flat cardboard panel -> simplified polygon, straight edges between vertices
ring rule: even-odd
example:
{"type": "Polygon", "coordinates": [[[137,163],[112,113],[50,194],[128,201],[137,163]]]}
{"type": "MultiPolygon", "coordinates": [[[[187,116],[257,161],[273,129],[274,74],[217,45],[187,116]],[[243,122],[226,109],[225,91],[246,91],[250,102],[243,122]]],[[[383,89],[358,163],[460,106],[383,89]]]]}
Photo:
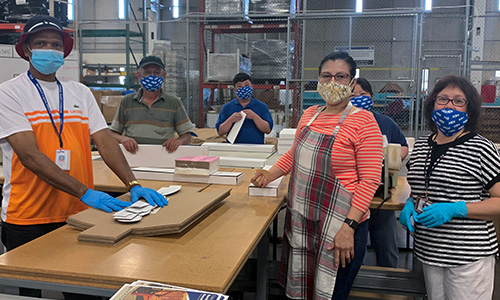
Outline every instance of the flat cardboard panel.
{"type": "Polygon", "coordinates": [[[129,153],[120,143],[120,146],[128,162],[131,167],[146,167],[169,168],[175,168],[175,160],[184,156],[208,156],[209,152],[207,147],[182,145],[174,152],[170,153],[161,145],[153,145],[143,144],[139,145],[139,150],[134,154],[129,153]]]}
{"type": "Polygon", "coordinates": [[[241,144],[219,143],[212,143],[208,142],[201,145],[208,147],[210,151],[223,151],[246,152],[253,152],[272,153],[276,150],[274,145],[260,144],[241,144]]]}
{"type": "Polygon", "coordinates": [[[185,175],[179,174],[175,174],[173,169],[149,168],[133,168],[132,170],[134,174],[137,179],[155,180],[166,181],[186,182],[197,183],[218,184],[229,185],[238,185],[242,181],[243,177],[243,173],[237,172],[223,172],[219,171],[207,176],[185,175]]]}
{"type": "MultiPolygon", "coordinates": [[[[92,208],[90,208],[68,218],[67,223],[72,226],[83,231],[78,236],[79,241],[93,242],[113,244],[130,235],[152,236],[168,234],[179,233],[184,230],[191,224],[214,208],[217,204],[229,195],[231,190],[230,188],[223,188],[212,191],[201,190],[196,187],[190,187],[184,186],[178,193],[168,196],[169,204],[154,214],[150,214],[146,216],[140,221],[136,223],[120,223],[113,218],[113,214],[92,208]]],[[[130,201],[130,193],[119,197],[122,201],[130,201]]]]}
{"type": "Polygon", "coordinates": [[[263,168],[265,164],[266,160],[266,159],[257,158],[253,158],[231,157],[220,157],[220,165],[226,167],[232,167],[259,168],[263,168]]]}

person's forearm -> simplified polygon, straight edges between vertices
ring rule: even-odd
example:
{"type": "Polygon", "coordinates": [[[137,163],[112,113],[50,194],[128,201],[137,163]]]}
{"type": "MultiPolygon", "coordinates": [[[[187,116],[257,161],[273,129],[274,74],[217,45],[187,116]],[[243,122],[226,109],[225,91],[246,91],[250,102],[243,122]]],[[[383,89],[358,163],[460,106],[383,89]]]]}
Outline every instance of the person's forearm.
{"type": "Polygon", "coordinates": [[[219,136],[222,136],[228,133],[233,123],[229,118],[219,126],[218,132],[219,136]]]}
{"type": "Polygon", "coordinates": [[[402,160],[404,160],[408,154],[409,151],[408,148],[409,147],[403,146],[401,148],[401,156],[402,160]]]}
{"type": "Polygon", "coordinates": [[[189,131],[188,133],[182,134],[182,135],[178,137],[178,139],[181,143],[182,145],[186,145],[190,144],[191,140],[191,134],[189,131]]]}
{"type": "Polygon", "coordinates": [[[256,115],[256,116],[253,120],[257,127],[260,131],[266,134],[270,133],[271,129],[269,123],[261,118],[260,116],[256,115]]]}
{"type": "Polygon", "coordinates": [[[118,143],[122,143],[124,138],[126,137],[121,134],[115,131],[111,130],[109,130],[110,133],[113,137],[118,143]]]}
{"type": "Polygon", "coordinates": [[[500,197],[493,197],[495,198],[490,198],[479,202],[471,203],[466,203],[467,207],[467,218],[485,220],[491,220],[500,216],[500,197]]]}
{"type": "Polygon", "coordinates": [[[366,213],[360,210],[355,207],[351,206],[346,217],[350,219],[357,221],[356,222],[360,223],[360,222],[365,214],[366,213]]]}
{"type": "Polygon", "coordinates": [[[21,163],[28,169],[50,185],[73,196],[80,198],[83,196],[88,189],[89,188],[79,181],[65,172],[60,168],[49,158],[44,154],[38,151],[34,153],[20,157],[21,163]]]}
{"type": "Polygon", "coordinates": [[[118,144],[115,140],[110,138],[109,129],[104,129],[92,135],[92,137],[103,160],[106,164],[120,179],[126,186],[130,182],[136,180],[118,144]]]}

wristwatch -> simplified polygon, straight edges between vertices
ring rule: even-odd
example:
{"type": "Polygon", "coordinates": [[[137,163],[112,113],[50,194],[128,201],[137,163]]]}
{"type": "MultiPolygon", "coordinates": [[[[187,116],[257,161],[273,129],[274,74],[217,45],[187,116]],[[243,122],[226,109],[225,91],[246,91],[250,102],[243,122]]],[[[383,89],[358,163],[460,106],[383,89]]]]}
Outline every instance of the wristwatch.
{"type": "Polygon", "coordinates": [[[350,227],[356,231],[358,229],[359,225],[359,223],[358,222],[354,220],[349,218],[345,218],[344,223],[348,224],[350,227]]]}
{"type": "Polygon", "coordinates": [[[129,192],[133,187],[137,186],[140,186],[140,184],[137,180],[133,180],[133,181],[128,182],[128,188],[129,192]]]}

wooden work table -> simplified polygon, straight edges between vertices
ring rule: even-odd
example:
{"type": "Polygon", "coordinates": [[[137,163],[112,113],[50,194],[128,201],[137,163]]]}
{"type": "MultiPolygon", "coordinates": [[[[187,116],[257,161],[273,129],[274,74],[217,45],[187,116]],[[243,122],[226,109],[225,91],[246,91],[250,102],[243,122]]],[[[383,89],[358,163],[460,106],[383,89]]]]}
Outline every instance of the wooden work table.
{"type": "MultiPolygon", "coordinates": [[[[95,293],[108,296],[124,284],[139,279],[167,283],[192,288],[224,293],[227,291],[254,249],[255,249],[284,202],[286,185],[282,189],[279,197],[249,197],[247,191],[249,181],[254,172],[250,169],[242,169],[244,180],[238,186],[234,186],[230,196],[223,201],[214,211],[194,224],[185,233],[153,237],[129,237],[115,245],[108,245],[77,242],[79,230],[66,226],[0,256],[0,284],[34,287],[33,282],[48,289],[55,284],[58,290],[88,293],[95,293]],[[99,289],[90,291],[86,287],[99,289]]],[[[156,188],[172,184],[167,182],[141,181],[145,186],[156,188]]],[[[115,180],[104,173],[95,178],[97,183],[100,178],[115,180]]],[[[224,187],[220,185],[210,185],[209,190],[224,187]]],[[[103,186],[110,183],[102,181],[103,186]]],[[[197,184],[202,187],[207,185],[197,184]]]]}
{"type": "MultiPolygon", "coordinates": [[[[109,192],[126,193],[127,189],[117,176],[108,168],[102,160],[93,160],[94,188],[101,191],[109,192]]],[[[406,180],[406,176],[398,176],[398,183],[396,187],[391,189],[391,197],[381,207],[381,209],[394,210],[401,210],[404,206],[406,200],[409,196],[410,192],[410,188],[406,180]]],[[[377,208],[382,201],[382,198],[375,196],[369,208],[377,208]]],[[[154,185],[156,181],[148,180],[140,180],[141,183],[149,185],[150,184],[154,185]]],[[[4,180],[3,170],[0,166],[0,185],[4,180]]]]}

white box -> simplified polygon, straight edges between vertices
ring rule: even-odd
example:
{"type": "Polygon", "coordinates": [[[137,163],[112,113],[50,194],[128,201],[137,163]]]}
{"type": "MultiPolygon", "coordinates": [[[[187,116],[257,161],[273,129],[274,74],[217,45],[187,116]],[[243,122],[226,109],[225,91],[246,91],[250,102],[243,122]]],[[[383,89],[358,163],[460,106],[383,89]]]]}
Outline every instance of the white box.
{"type": "Polygon", "coordinates": [[[283,128],[279,133],[279,138],[280,140],[283,139],[293,140],[295,138],[296,130],[295,128],[283,128]]]}
{"type": "Polygon", "coordinates": [[[260,196],[277,197],[279,193],[280,188],[284,178],[284,176],[282,176],[269,183],[265,188],[261,188],[257,187],[252,183],[249,185],[248,194],[251,196],[260,196]]]}

